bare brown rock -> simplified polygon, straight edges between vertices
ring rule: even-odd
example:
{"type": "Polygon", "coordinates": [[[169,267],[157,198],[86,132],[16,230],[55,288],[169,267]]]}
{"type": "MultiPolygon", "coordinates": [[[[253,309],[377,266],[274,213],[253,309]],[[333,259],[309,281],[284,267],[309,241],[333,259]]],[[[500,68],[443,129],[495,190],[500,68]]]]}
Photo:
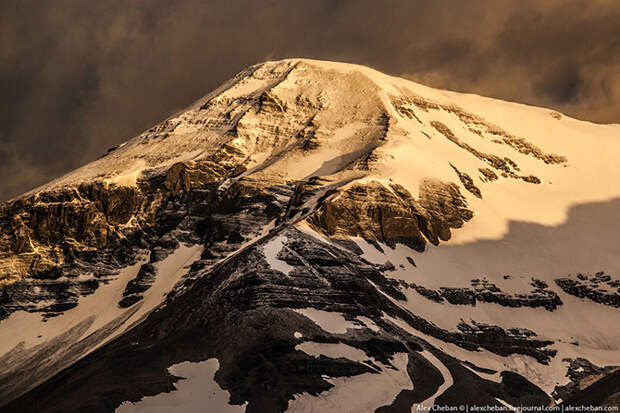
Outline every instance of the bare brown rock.
{"type": "Polygon", "coordinates": [[[426,179],[421,186],[420,199],[414,200],[409,192],[401,185],[392,185],[389,189],[377,182],[361,185],[357,184],[343,191],[337,196],[325,202],[308,220],[313,227],[329,236],[357,236],[382,241],[389,245],[403,243],[418,251],[423,251],[427,240],[436,245],[440,240],[447,240],[451,237],[450,228],[459,228],[474,215],[468,210],[464,199],[455,184],[426,179]]]}
{"type": "Polygon", "coordinates": [[[458,170],[454,165],[450,164],[456,173],[464,187],[471,193],[477,197],[477,198],[482,199],[482,195],[480,190],[474,183],[473,179],[467,174],[458,170]]]}

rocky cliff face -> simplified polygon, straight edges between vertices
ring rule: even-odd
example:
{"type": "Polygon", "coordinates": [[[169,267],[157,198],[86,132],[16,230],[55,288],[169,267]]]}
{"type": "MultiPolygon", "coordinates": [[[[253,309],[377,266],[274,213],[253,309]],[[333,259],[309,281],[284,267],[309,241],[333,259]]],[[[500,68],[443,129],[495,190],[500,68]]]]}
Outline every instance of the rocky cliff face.
{"type": "MultiPolygon", "coordinates": [[[[574,359],[602,377],[612,372],[619,341],[600,320],[581,333],[556,330],[577,310],[612,318],[617,306],[613,298],[614,278],[604,273],[572,279],[571,271],[619,270],[603,253],[587,267],[566,271],[564,264],[541,265],[532,274],[514,254],[523,246],[506,242],[509,253],[499,258],[484,255],[497,232],[518,215],[549,226],[554,216],[522,208],[525,202],[539,202],[544,191],[554,192],[551,211],[579,200],[604,196],[609,188],[575,186],[586,168],[569,134],[559,140],[509,124],[504,128],[485,118],[488,102],[472,104],[469,97],[437,91],[356,66],[298,60],[253,65],[198,102],[84,167],[5,204],[0,208],[0,334],[7,338],[0,348],[0,401],[3,411],[118,411],[182,390],[185,381],[171,373],[174,365],[217,359],[218,370],[199,385],[227,392],[226,409],[241,405],[248,413],[321,410],[410,411],[416,404],[470,404],[527,406],[546,405],[578,394],[574,359]],[[464,265],[457,251],[484,238],[464,265]],[[480,260],[490,262],[480,274],[480,260]]],[[[531,110],[532,125],[574,121],[531,110]]],[[[529,248],[549,248],[533,238],[526,241],[529,248]]],[[[516,106],[505,110],[521,114],[516,106]]]]}
{"type": "Polygon", "coordinates": [[[406,245],[418,252],[424,251],[427,240],[437,246],[440,240],[446,241],[451,238],[450,228],[459,228],[474,215],[469,209],[456,184],[430,180],[425,180],[420,187],[421,194],[419,200],[414,200],[409,192],[401,185],[391,185],[387,187],[372,181],[366,184],[350,186],[336,197],[323,203],[318,212],[309,218],[309,223],[318,231],[332,237],[358,237],[380,241],[393,247],[397,242],[406,245]]]}

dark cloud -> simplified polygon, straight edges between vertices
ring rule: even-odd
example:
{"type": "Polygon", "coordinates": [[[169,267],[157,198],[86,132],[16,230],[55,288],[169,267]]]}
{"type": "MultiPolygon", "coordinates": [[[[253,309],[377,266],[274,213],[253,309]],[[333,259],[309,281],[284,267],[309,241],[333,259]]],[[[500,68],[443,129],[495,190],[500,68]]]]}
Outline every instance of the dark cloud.
{"type": "Polygon", "coordinates": [[[106,149],[134,135],[211,90],[245,66],[264,60],[291,57],[306,57],[366,64],[388,73],[405,76],[435,86],[556,108],[573,116],[599,122],[620,122],[620,3],[614,0],[458,1],[371,0],[261,1],[138,0],[132,1],[104,0],[89,3],[81,0],[3,0],[0,9],[0,199],[6,199],[98,157],[106,149]]]}

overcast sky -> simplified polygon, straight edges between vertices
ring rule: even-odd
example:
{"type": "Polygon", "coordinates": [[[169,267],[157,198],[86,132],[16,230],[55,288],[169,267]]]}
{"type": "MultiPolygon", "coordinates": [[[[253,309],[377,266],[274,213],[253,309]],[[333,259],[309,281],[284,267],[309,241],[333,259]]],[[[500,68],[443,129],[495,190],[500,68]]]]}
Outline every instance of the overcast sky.
{"type": "Polygon", "coordinates": [[[549,107],[579,118],[604,123],[620,123],[620,0],[415,1],[411,0],[237,0],[215,1],[181,0],[52,0],[0,0],[0,199],[7,199],[99,157],[108,148],[130,138],[202,96],[249,64],[288,57],[303,57],[359,63],[434,86],[549,107]]]}

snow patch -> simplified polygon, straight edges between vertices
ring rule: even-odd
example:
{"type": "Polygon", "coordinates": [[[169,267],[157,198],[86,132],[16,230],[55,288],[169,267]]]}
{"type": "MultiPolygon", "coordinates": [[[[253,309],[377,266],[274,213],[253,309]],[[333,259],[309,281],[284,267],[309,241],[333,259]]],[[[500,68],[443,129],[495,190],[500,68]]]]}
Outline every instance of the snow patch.
{"type": "Polygon", "coordinates": [[[375,363],[382,369],[380,374],[368,373],[350,377],[331,378],[325,377],[327,381],[334,385],[333,388],[317,396],[313,396],[307,393],[296,395],[294,400],[289,401],[287,413],[319,413],[368,412],[373,411],[382,406],[390,404],[401,391],[407,389],[413,389],[413,385],[407,371],[408,357],[407,353],[398,353],[393,356],[392,362],[394,369],[379,362],[375,363]]]}
{"type": "Polygon", "coordinates": [[[267,243],[263,247],[263,252],[267,261],[273,269],[282,272],[287,275],[295,268],[284,261],[277,258],[278,253],[284,248],[284,244],[287,239],[285,236],[281,235],[274,238],[267,243]]]}
{"type": "Polygon", "coordinates": [[[163,260],[154,264],[157,269],[157,275],[154,282],[149,290],[144,294],[144,298],[137,303],[141,303],[141,307],[128,321],[127,325],[131,325],[132,322],[137,321],[144,317],[157,306],[162,303],[167,295],[189,270],[189,266],[200,257],[203,250],[202,245],[196,245],[188,246],[181,244],[175,251],[163,260]]]}
{"type": "Polygon", "coordinates": [[[306,353],[315,357],[324,356],[335,359],[340,358],[344,358],[354,361],[360,362],[371,359],[369,358],[364,351],[342,343],[320,343],[307,341],[296,346],[295,349],[306,353]]]}
{"type": "Polygon", "coordinates": [[[87,336],[103,327],[108,323],[127,312],[137,309],[133,315],[121,326],[106,339],[88,351],[92,351],[111,339],[122,333],[126,328],[144,317],[163,301],[166,295],[187,271],[187,266],[199,257],[203,247],[197,245],[189,247],[182,245],[165,259],[155,264],[157,268],[157,274],[154,284],[143,294],[144,298],[128,309],[118,307],[117,303],[123,298],[122,294],[127,283],[137,275],[141,265],[145,263],[145,258],[134,265],[123,268],[115,278],[107,284],[101,286],[93,293],[79,299],[77,306],[66,311],[62,314],[43,322],[40,314],[19,311],[11,314],[7,319],[0,322],[0,356],[6,353],[22,342],[26,349],[51,339],[88,319],[92,319],[90,326],[81,337],[76,337],[75,341],[87,336]]]}
{"type": "Polygon", "coordinates": [[[495,381],[493,382],[499,383],[502,381],[501,372],[492,373],[485,373],[474,369],[464,364],[462,366],[469,370],[473,373],[482,378],[491,381],[495,381]]]}
{"type": "Polygon", "coordinates": [[[401,244],[396,244],[393,248],[381,242],[376,241],[378,246],[384,251],[382,252],[363,238],[356,237],[352,238],[363,252],[362,258],[372,263],[382,265],[389,261],[396,268],[387,275],[393,278],[410,278],[415,270],[414,265],[406,258],[409,257],[415,261],[420,254],[408,246],[401,244]]]}
{"type": "Polygon", "coordinates": [[[42,343],[70,329],[81,322],[92,316],[97,317],[92,325],[102,326],[116,317],[116,313],[107,318],[107,311],[116,310],[116,304],[122,296],[122,292],[127,282],[136,276],[140,267],[146,260],[142,260],[135,264],[122,269],[115,279],[106,284],[102,285],[92,294],[79,298],[78,306],[68,310],[58,316],[51,318],[44,322],[41,314],[18,311],[11,314],[7,319],[0,321],[0,356],[11,350],[21,342],[26,349],[42,343]]]}
{"type": "Polygon", "coordinates": [[[347,329],[358,329],[362,327],[345,319],[342,313],[319,310],[312,308],[305,308],[303,309],[296,309],[294,310],[310,319],[325,331],[334,334],[343,334],[347,332],[347,329]]]}
{"type": "Polygon", "coordinates": [[[215,412],[227,413],[244,412],[247,405],[232,405],[228,403],[230,396],[228,392],[220,388],[214,377],[219,368],[219,362],[214,358],[199,363],[185,362],[173,365],[168,369],[171,374],[183,378],[175,384],[176,389],[168,393],[159,394],[155,396],[145,397],[137,403],[124,402],[116,409],[114,413],[166,413],[173,412],[194,413],[215,412]]]}
{"type": "Polygon", "coordinates": [[[364,316],[359,316],[355,318],[358,320],[368,328],[374,332],[378,332],[380,330],[379,326],[377,326],[375,322],[369,318],[364,316]]]}
{"type": "Polygon", "coordinates": [[[436,398],[440,396],[449,388],[454,384],[453,378],[450,372],[446,366],[435,356],[427,350],[423,350],[420,354],[433,364],[433,366],[437,368],[441,374],[443,379],[443,382],[438,388],[434,395],[419,403],[413,405],[411,411],[414,412],[417,410],[417,406],[426,406],[426,407],[434,405],[436,398]]]}

